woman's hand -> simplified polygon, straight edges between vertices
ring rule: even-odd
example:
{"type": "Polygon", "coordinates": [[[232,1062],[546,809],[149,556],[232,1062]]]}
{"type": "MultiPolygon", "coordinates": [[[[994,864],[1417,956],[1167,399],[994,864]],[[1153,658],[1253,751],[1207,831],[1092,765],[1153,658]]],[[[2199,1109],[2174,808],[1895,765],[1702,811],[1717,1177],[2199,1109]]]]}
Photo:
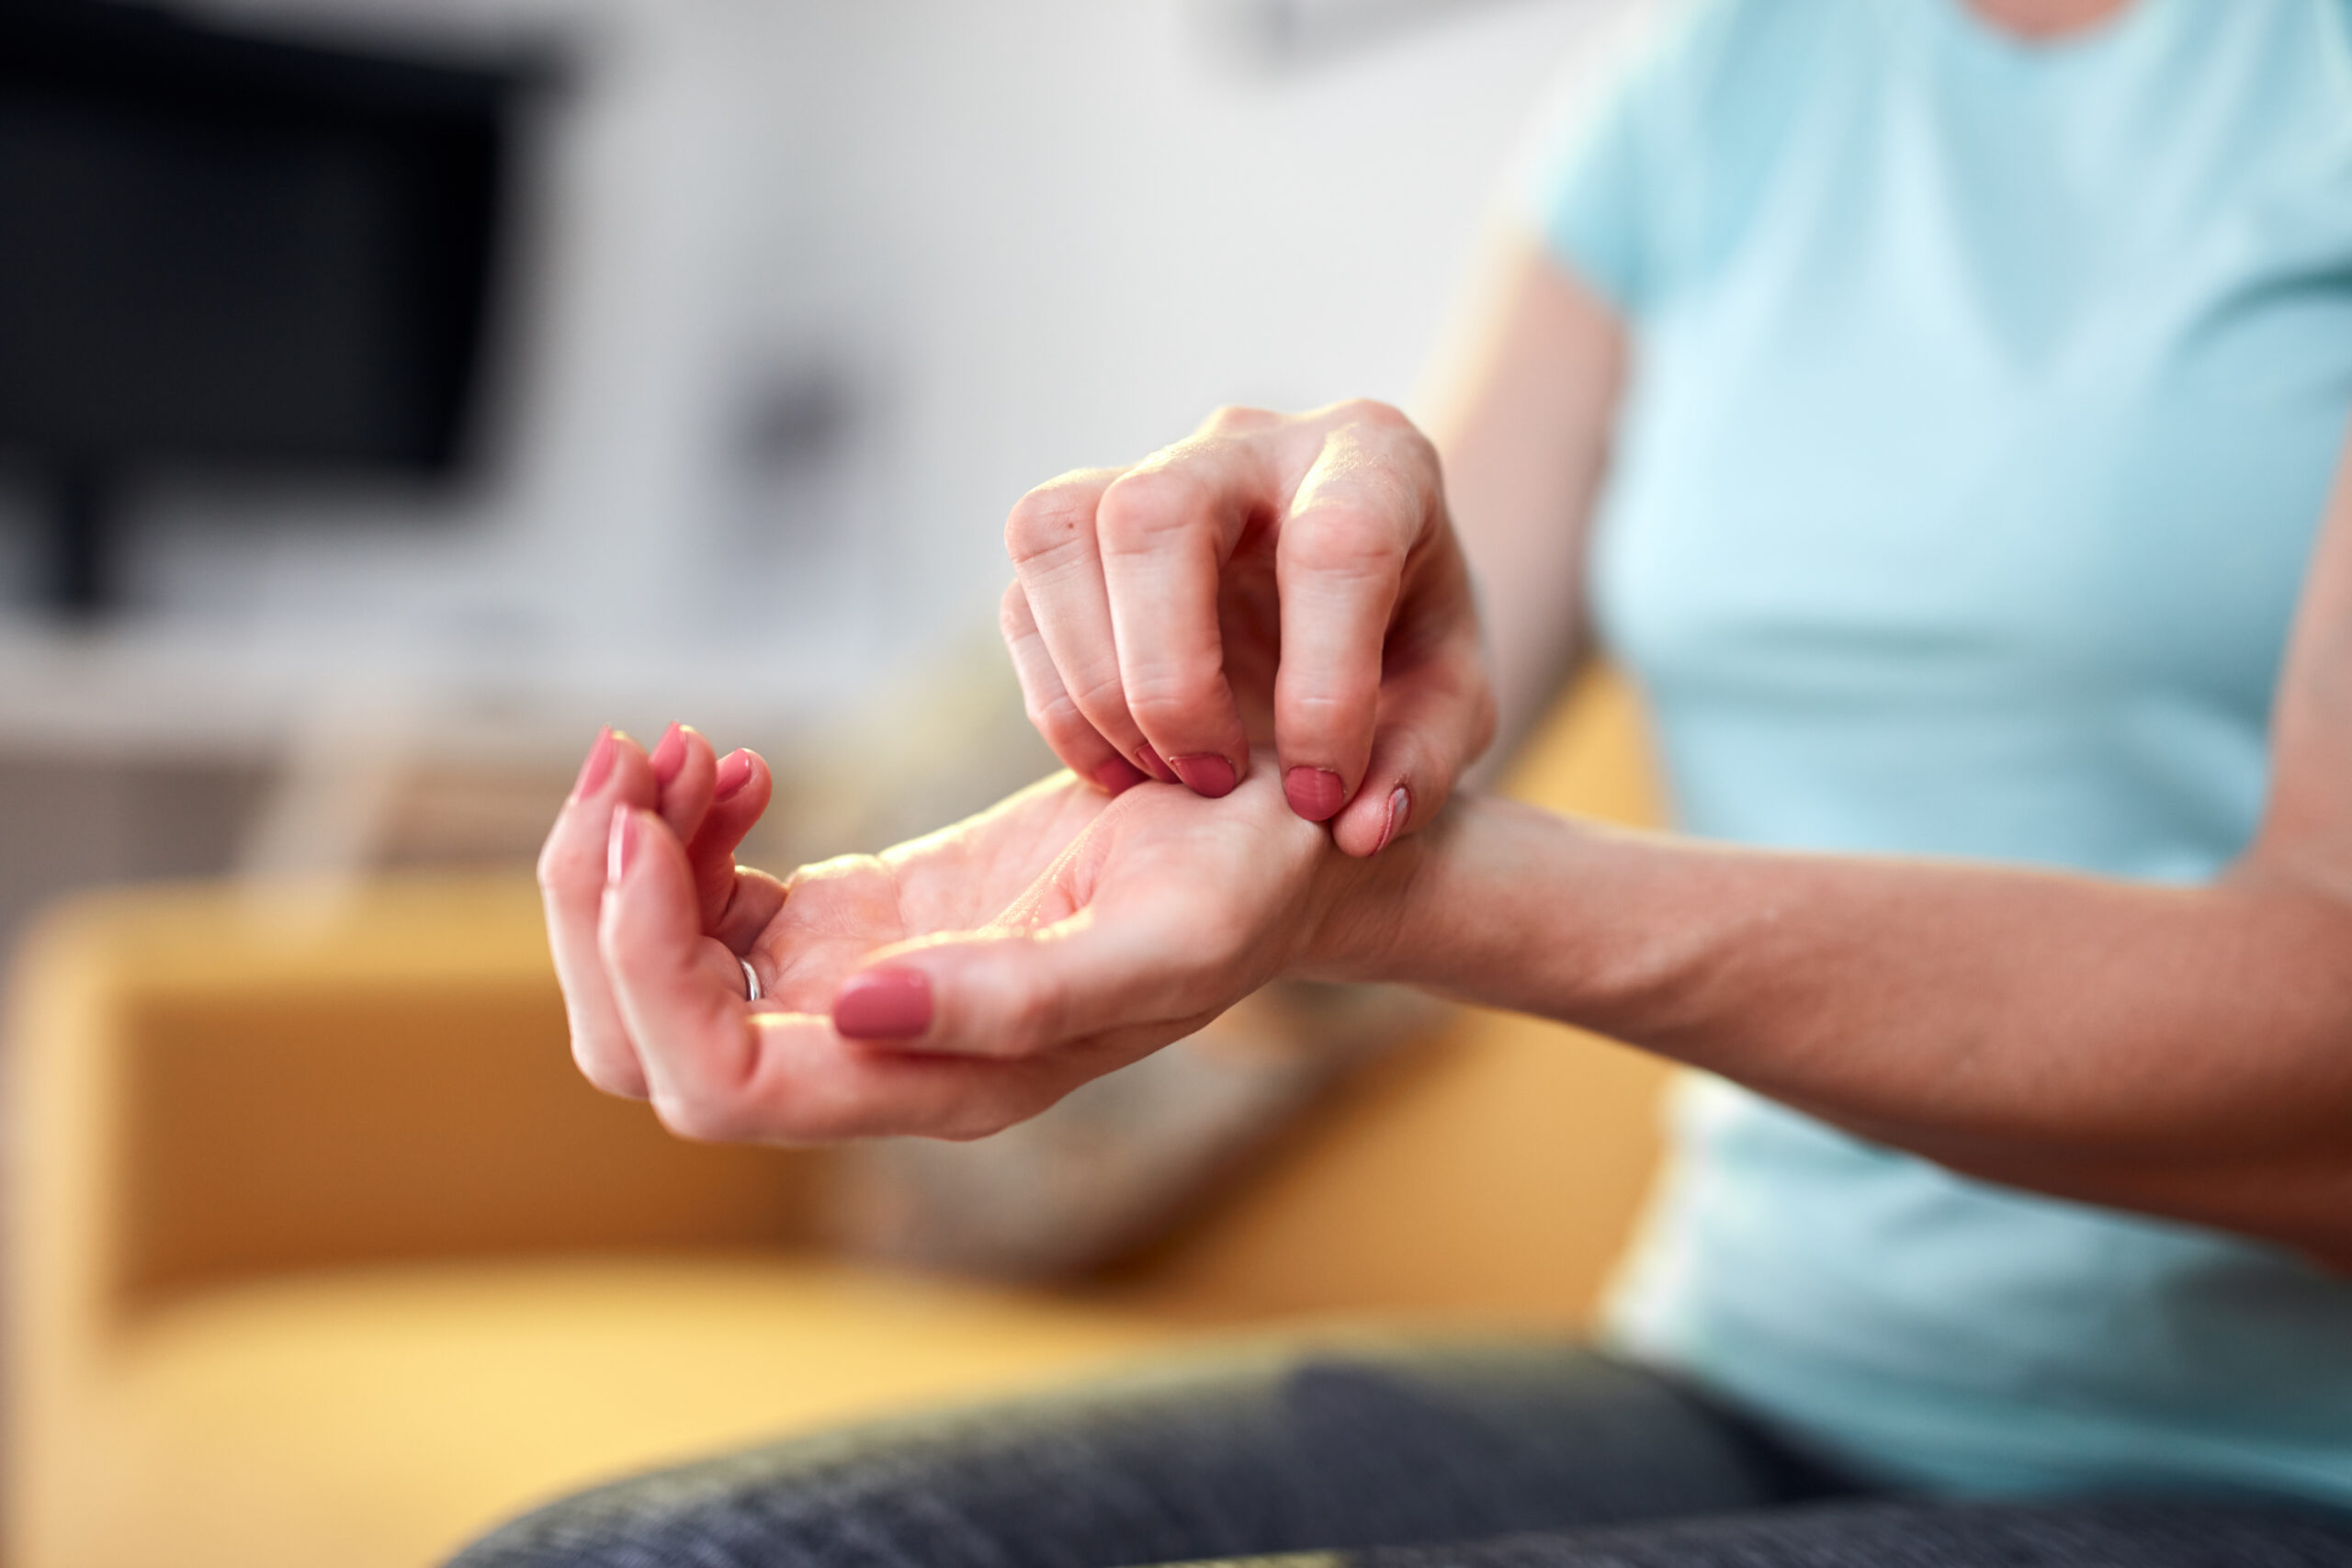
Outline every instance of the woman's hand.
{"type": "Polygon", "coordinates": [[[1190,1032],[1283,970],[1336,971],[1376,927],[1357,890],[1383,874],[1332,853],[1327,834],[1289,811],[1268,768],[1215,806],[1179,787],[1142,786],[1113,798],[1066,774],[1044,781],[969,821],[884,852],[808,866],[785,882],[733,865],[732,852],[768,801],[766,767],[749,751],[717,760],[700,735],[673,728],[650,758],[624,736],[601,737],[541,855],[540,876],[579,1066],[607,1091],[650,1099],[668,1127],[704,1139],[808,1142],[887,1134],[977,1137],[1037,1113],[1080,1084],[1190,1032]],[[764,999],[747,1005],[742,962],[758,972],[764,999]]]}
{"type": "Polygon", "coordinates": [[[1114,793],[1147,775],[1222,797],[1248,773],[1251,742],[1272,741],[1289,808],[1304,820],[1333,822],[1332,838],[1351,855],[1369,856],[1435,816],[1459,774],[1492,740],[1496,717],[1467,567],[1450,521],[1435,448],[1396,411],[1355,401],[1299,416],[1222,410],[1190,437],[1130,468],[1074,472],[1029,493],[1012,512],[1006,539],[1019,576],[1003,601],[1002,623],[1036,728],[1072,770],[1114,793]]]}

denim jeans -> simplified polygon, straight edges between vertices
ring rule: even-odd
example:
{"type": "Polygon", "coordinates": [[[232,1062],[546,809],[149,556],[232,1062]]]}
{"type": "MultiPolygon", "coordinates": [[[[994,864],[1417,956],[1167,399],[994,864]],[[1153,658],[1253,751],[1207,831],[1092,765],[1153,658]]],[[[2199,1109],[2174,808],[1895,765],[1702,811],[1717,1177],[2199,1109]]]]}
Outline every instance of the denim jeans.
{"type": "Polygon", "coordinates": [[[1876,1495],[1668,1378],[1562,1344],[1525,1342],[1254,1352],[1176,1363],[1076,1389],[808,1437],[605,1486],[514,1521],[462,1552],[457,1568],[1129,1568],[1150,1564],[1256,1562],[1262,1568],[2334,1568],[2352,1564],[2352,1520],[2224,1504],[2120,1498],[1993,1505],[1876,1495]]]}

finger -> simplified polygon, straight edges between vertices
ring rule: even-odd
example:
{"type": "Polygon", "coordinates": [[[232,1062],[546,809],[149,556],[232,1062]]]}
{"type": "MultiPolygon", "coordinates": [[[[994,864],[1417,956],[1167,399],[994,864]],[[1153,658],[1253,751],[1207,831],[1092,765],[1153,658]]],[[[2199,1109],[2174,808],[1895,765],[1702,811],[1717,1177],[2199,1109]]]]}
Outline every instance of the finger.
{"type": "MultiPolygon", "coordinates": [[[[889,1134],[974,1138],[1033,1114],[1112,1065],[1082,1047],[1047,1061],[989,1062],[892,1052],[843,1040],[826,1019],[802,1014],[751,1012],[742,1002],[741,967],[720,944],[692,931],[693,887],[684,849],[652,813],[622,808],[615,812],[610,880],[599,931],[601,951],[629,1032],[639,1042],[651,1100],[665,1126],[698,1140],[817,1142],[889,1134]]],[[[1148,1046],[1125,1038],[1116,1046],[1130,1059],[1148,1046]]]]}
{"type": "Polygon", "coordinates": [[[1099,468],[1069,474],[1030,492],[1012,510],[1005,536],[1022,593],[1044,649],[1079,716],[1120,756],[1163,782],[1175,782],[1126,705],[1099,545],[1097,513],[1103,495],[1121,471],[1099,468]]]}
{"type": "Polygon", "coordinates": [[[1334,840],[1344,852],[1360,857],[1372,855],[1426,824],[1442,808],[1454,781],[1490,740],[1495,721],[1489,690],[1478,676],[1476,649],[1458,648],[1391,682],[1382,699],[1382,715],[1362,789],[1332,825],[1334,840]]]}
{"type": "Polygon", "coordinates": [[[1171,448],[1123,475],[1103,491],[1095,514],[1102,572],[1125,705],[1158,755],[1196,793],[1214,797],[1230,793],[1248,768],[1248,738],[1226,673],[1218,593],[1222,570],[1253,518],[1270,515],[1277,503],[1271,467],[1255,439],[1211,432],[1171,448]]]}
{"type": "Polygon", "coordinates": [[[685,851],[658,814],[621,805],[613,812],[608,848],[608,877],[597,931],[598,947],[624,1026],[636,1044],[649,1090],[666,1121],[673,1114],[701,1121],[730,1114],[750,1077],[756,1052],[741,966],[722,946],[701,932],[685,851]]]}
{"type": "Polygon", "coordinates": [[[700,928],[707,934],[720,936],[735,897],[739,874],[735,855],[745,837],[763,815],[773,794],[773,777],[763,759],[747,750],[737,750],[714,764],[709,805],[694,834],[685,840],[687,857],[694,879],[700,928]]]}
{"type": "Polygon", "coordinates": [[[1384,662],[1408,565],[1433,525],[1435,467],[1411,431],[1350,423],[1330,433],[1294,497],[1276,543],[1282,656],[1274,687],[1276,739],[1288,801],[1298,815],[1317,821],[1332,818],[1354,796],[1364,776],[1379,716],[1384,662]]]}
{"type": "Polygon", "coordinates": [[[707,739],[693,728],[673,721],[665,730],[648,759],[659,788],[656,809],[682,842],[692,842],[710,803],[715,786],[716,754],[707,739]]]}
{"type": "Polygon", "coordinates": [[[1001,605],[1001,627],[1023,691],[1025,709],[1035,728],[1066,765],[1114,796],[1149,776],[1113,746],[1081,714],[1068,691],[1039,631],[1022,583],[1017,580],[1007,588],[1001,605]]]}
{"type": "Polygon", "coordinates": [[[633,739],[608,728],[600,734],[537,863],[551,953],[565,1001],[574,1060],[584,1076],[605,1092],[640,1099],[647,1093],[642,1069],[610,988],[598,947],[597,928],[606,875],[608,829],[616,806],[651,807],[657,791],[649,760],[633,739]]]}
{"type": "Polygon", "coordinates": [[[886,950],[841,987],[832,1010],[833,1025],[844,1036],[927,1051],[1001,1058],[1029,1057],[1114,1030],[1127,1034],[1160,1023],[1172,1030],[1157,1043],[1180,1037],[1200,1009],[1199,977],[1215,967],[1208,954],[1196,953],[1175,900],[1159,900],[1105,919],[1091,909],[1039,929],[948,935],[886,950]]]}

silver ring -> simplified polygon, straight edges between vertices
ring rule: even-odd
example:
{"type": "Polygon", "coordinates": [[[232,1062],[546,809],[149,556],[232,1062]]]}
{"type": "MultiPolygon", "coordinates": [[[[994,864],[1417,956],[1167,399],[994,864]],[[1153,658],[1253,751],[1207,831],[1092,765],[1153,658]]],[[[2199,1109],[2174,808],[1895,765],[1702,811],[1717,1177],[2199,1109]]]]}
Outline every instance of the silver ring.
{"type": "Polygon", "coordinates": [[[763,999],[763,993],[758,975],[749,961],[739,957],[739,962],[743,971],[746,986],[746,1003],[755,1003],[763,999]]]}

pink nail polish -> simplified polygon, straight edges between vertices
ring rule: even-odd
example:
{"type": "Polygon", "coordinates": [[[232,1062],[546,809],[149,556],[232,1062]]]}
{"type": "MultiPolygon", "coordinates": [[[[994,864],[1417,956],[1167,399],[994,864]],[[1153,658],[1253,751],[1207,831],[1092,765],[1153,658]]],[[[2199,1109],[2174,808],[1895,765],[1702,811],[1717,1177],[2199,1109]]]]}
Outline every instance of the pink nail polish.
{"type": "Polygon", "coordinates": [[[1223,756],[1212,753],[1193,755],[1173,759],[1169,764],[1182,781],[1196,794],[1207,798],[1221,798],[1232,792],[1238,782],[1238,774],[1232,762],[1223,756]]]}
{"type": "Polygon", "coordinates": [[[673,720],[664,731],[650,758],[651,769],[658,783],[665,786],[674,780],[683,768],[686,758],[686,746],[684,727],[673,720]]]}
{"type": "Polygon", "coordinates": [[[754,772],[753,755],[745,750],[738,750],[721,761],[718,767],[714,783],[713,804],[726,801],[741,792],[750,783],[754,772]]]}
{"type": "Polygon", "coordinates": [[[1090,776],[1096,784],[1107,793],[1114,796],[1137,784],[1147,782],[1148,774],[1122,759],[1112,759],[1095,769],[1090,776]]]}
{"type": "Polygon", "coordinates": [[[608,837],[607,872],[609,881],[616,885],[624,879],[635,859],[640,829],[638,812],[626,806],[616,807],[608,837]]]}
{"type": "Polygon", "coordinates": [[[904,1041],[922,1035],[932,1024],[933,999],[927,976],[917,970],[887,966],[854,975],[842,985],[833,1004],[832,1019],[836,1031],[846,1039],[867,1041],[904,1041]]]}
{"type": "Polygon", "coordinates": [[[1410,798],[1407,788],[1400,786],[1391,795],[1383,834],[1373,853],[1377,854],[1386,848],[1402,829],[1409,815],[1410,798]]]}
{"type": "Polygon", "coordinates": [[[617,750],[614,729],[607,726],[603,728],[586,757],[572,793],[573,799],[584,797],[602,786],[612,772],[617,750]]]}
{"type": "Polygon", "coordinates": [[[1175,774],[1152,746],[1147,742],[1138,750],[1137,760],[1144,773],[1161,783],[1173,783],[1178,782],[1175,774]]]}
{"type": "Polygon", "coordinates": [[[1338,813],[1345,803],[1346,792],[1343,778],[1330,770],[1299,766],[1289,769],[1284,777],[1285,796],[1295,813],[1306,820],[1317,822],[1326,821],[1338,813]]]}

